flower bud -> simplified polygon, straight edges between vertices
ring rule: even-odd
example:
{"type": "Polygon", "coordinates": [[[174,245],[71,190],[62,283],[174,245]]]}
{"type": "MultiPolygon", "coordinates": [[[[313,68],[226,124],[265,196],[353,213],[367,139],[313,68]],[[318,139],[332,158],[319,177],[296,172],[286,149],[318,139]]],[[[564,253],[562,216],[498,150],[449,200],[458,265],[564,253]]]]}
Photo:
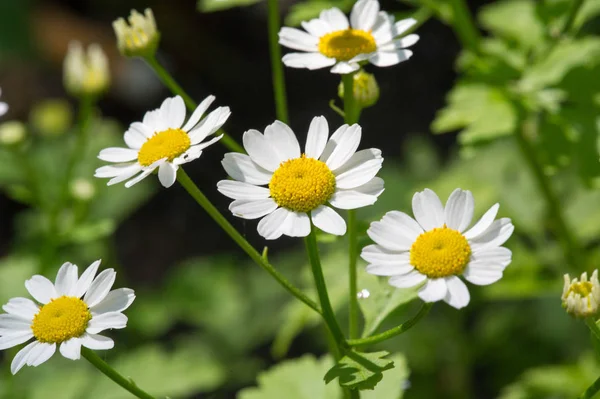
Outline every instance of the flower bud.
{"type": "Polygon", "coordinates": [[[25,126],[22,122],[16,121],[8,121],[0,124],[0,145],[9,147],[12,146],[16,146],[21,143],[25,140],[27,134],[27,130],[25,126]]]}
{"type": "MultiPolygon", "coordinates": [[[[366,108],[375,104],[379,98],[380,90],[374,75],[364,72],[362,69],[353,75],[353,87],[354,97],[357,103],[360,108],[366,108]]],[[[344,90],[343,83],[340,83],[338,90],[338,95],[342,100],[344,97],[344,90]]]]}
{"type": "Polygon", "coordinates": [[[131,57],[134,56],[147,57],[154,56],[160,39],[160,34],[157,30],[155,20],[151,9],[146,9],[143,15],[133,9],[128,19],[129,25],[122,17],[113,22],[113,26],[117,39],[117,46],[122,55],[131,57]]]}
{"type": "Polygon", "coordinates": [[[93,183],[89,180],[84,178],[78,178],[70,183],[70,190],[72,197],[78,200],[83,201],[89,201],[95,196],[96,192],[96,188],[93,183]]]}
{"type": "Polygon", "coordinates": [[[98,44],[91,44],[86,53],[79,42],[72,41],[64,61],[63,75],[65,88],[71,94],[76,97],[87,96],[95,96],[100,94],[108,88],[110,81],[110,74],[106,55],[98,44]]]}
{"type": "Polygon", "coordinates": [[[600,285],[598,279],[598,271],[594,270],[590,280],[587,279],[587,273],[583,272],[579,281],[576,277],[571,281],[568,274],[564,274],[564,285],[562,297],[562,304],[568,313],[576,317],[583,318],[593,316],[597,314],[600,301],[600,285]]]}
{"type": "Polygon", "coordinates": [[[72,125],[73,117],[73,113],[70,105],[68,101],[64,99],[47,99],[36,104],[32,109],[29,115],[29,122],[31,127],[34,132],[42,136],[49,137],[57,137],[67,132],[72,125]]]}

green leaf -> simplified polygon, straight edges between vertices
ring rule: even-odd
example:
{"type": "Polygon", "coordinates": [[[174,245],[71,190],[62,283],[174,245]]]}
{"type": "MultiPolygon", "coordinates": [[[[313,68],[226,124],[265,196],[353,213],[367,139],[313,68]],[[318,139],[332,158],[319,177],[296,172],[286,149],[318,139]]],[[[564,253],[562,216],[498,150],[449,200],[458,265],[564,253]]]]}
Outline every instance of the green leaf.
{"type": "Polygon", "coordinates": [[[383,378],[383,371],[394,368],[394,360],[383,358],[390,353],[386,351],[367,353],[349,351],[339,362],[328,371],[324,378],[327,384],[337,378],[342,386],[352,389],[363,390],[372,390],[383,378]]]}
{"type": "Polygon", "coordinates": [[[483,84],[475,83],[460,83],[449,93],[448,106],[439,112],[432,124],[432,130],[436,133],[445,133],[464,128],[459,137],[459,141],[465,145],[473,144],[482,141],[488,141],[500,137],[510,135],[514,132],[517,126],[517,112],[514,106],[501,89],[483,84]]]}
{"type": "Polygon", "coordinates": [[[262,0],[198,0],[197,7],[199,12],[206,12],[206,13],[225,10],[236,7],[241,6],[247,6],[255,4],[262,0]]]}
{"type": "Polygon", "coordinates": [[[293,4],[288,14],[285,19],[285,25],[292,26],[298,26],[302,21],[306,21],[318,17],[321,11],[329,8],[336,7],[345,12],[350,11],[355,0],[318,0],[312,1],[310,0],[299,3],[293,4]]]}

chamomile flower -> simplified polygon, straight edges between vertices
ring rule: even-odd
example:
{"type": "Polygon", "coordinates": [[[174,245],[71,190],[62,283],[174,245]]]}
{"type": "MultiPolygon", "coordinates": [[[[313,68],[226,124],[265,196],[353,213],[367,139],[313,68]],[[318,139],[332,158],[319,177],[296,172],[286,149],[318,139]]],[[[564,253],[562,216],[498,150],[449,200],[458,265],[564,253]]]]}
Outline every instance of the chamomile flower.
{"type": "Polygon", "coordinates": [[[562,297],[562,304],[568,313],[574,316],[583,318],[588,317],[595,316],[598,312],[600,305],[600,284],[598,278],[598,270],[594,270],[590,279],[588,280],[587,272],[583,272],[580,279],[575,278],[571,280],[569,274],[564,274],[564,285],[562,297]]]}
{"type": "Polygon", "coordinates": [[[67,262],[59,270],[54,284],[46,278],[38,274],[25,282],[25,286],[35,301],[27,298],[12,298],[2,308],[7,314],[0,314],[0,351],[26,342],[33,338],[34,340],[18,352],[11,364],[11,372],[15,374],[26,365],[35,367],[47,361],[55,352],[58,346],[60,352],[65,358],[76,360],[80,358],[82,346],[95,350],[109,350],[115,345],[112,339],[98,334],[104,330],[125,328],[128,319],[122,312],[128,308],[135,298],[134,290],[122,288],[111,291],[117,273],[112,269],[107,269],[95,276],[101,261],[96,261],[86,269],[79,278],[77,266],[67,262]]]}
{"type": "Polygon", "coordinates": [[[365,247],[360,256],[369,263],[366,270],[371,274],[391,277],[388,283],[399,288],[408,288],[423,284],[418,294],[424,302],[434,302],[442,300],[458,309],[467,305],[471,299],[466,286],[458,276],[462,275],[467,281],[477,285],[489,285],[499,280],[503,276],[503,271],[511,261],[511,251],[501,246],[512,234],[514,227],[509,218],[502,218],[494,221],[499,208],[498,204],[493,205],[474,226],[467,230],[472,220],[474,208],[474,200],[470,191],[456,189],[450,196],[444,208],[438,196],[432,190],[426,189],[413,195],[412,206],[416,220],[402,212],[394,211],[388,212],[380,221],[371,223],[367,233],[376,244],[365,247]]]}
{"type": "Polygon", "coordinates": [[[222,162],[225,170],[235,180],[223,180],[218,183],[218,190],[228,197],[234,199],[229,208],[234,215],[246,219],[264,218],[258,223],[258,233],[266,239],[276,239],[283,235],[295,237],[304,237],[310,233],[312,223],[325,232],[342,236],[346,231],[345,221],[332,207],[340,209],[354,209],[373,204],[383,191],[383,180],[375,176],[383,161],[380,149],[356,150],[360,142],[362,128],[358,125],[342,125],[328,140],[329,128],[326,119],[322,116],[313,118],[309,128],[305,150],[303,154],[294,132],[284,123],[276,121],[265,129],[264,135],[255,129],[244,132],[243,143],[248,155],[237,153],[227,153],[222,162]]]}
{"type": "Polygon", "coordinates": [[[418,42],[419,36],[413,33],[402,38],[397,38],[417,22],[411,18],[394,22],[394,17],[381,10],[378,0],[359,0],[354,5],[349,20],[339,8],[333,8],[322,11],[319,18],[301,22],[306,32],[295,28],[283,27],[279,33],[279,44],[301,52],[287,54],[281,59],[286,66],[296,68],[318,69],[332,66],[331,73],[347,74],[359,70],[361,61],[367,61],[379,67],[391,66],[407,60],[412,56],[412,51],[404,49],[418,42]]]}
{"type": "Polygon", "coordinates": [[[160,108],[146,113],[142,122],[133,122],[124,135],[124,140],[129,148],[108,148],[101,151],[97,158],[116,164],[101,167],[96,170],[95,177],[104,178],[111,178],[107,185],[112,185],[128,180],[124,186],[130,187],[145,178],[157,168],[159,181],[165,187],[169,187],[176,181],[176,174],[179,166],[199,158],[203,150],[220,139],[222,135],[203,142],[209,136],[215,133],[226,121],[230,114],[229,107],[220,107],[213,111],[200,121],[205,112],[214,100],[214,96],[207,97],[195,110],[185,124],[186,108],[183,99],[179,96],[165,99],[160,108]]]}

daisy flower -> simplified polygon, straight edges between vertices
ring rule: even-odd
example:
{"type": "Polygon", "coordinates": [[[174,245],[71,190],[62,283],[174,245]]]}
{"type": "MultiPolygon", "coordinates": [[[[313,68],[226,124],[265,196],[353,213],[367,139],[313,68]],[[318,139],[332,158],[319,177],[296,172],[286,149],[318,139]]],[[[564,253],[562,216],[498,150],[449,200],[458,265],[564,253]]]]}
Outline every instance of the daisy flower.
{"type": "Polygon", "coordinates": [[[124,186],[130,187],[145,178],[157,168],[159,181],[165,187],[170,187],[175,181],[177,171],[180,165],[190,162],[200,157],[202,150],[220,139],[222,135],[203,142],[208,136],[213,134],[223,125],[230,115],[229,107],[220,107],[210,113],[207,117],[200,121],[202,116],[214,100],[214,96],[207,97],[195,110],[185,124],[186,108],[183,100],[180,96],[164,99],[160,108],[146,113],[142,122],[133,122],[124,135],[124,140],[129,148],[108,148],[101,151],[98,158],[104,161],[116,163],[115,165],[104,166],[97,169],[94,177],[109,178],[108,186],[128,180],[124,186]]]}
{"type": "Polygon", "coordinates": [[[35,301],[25,298],[12,298],[2,308],[7,314],[0,314],[0,351],[26,342],[33,338],[34,340],[17,353],[11,364],[11,371],[14,375],[24,366],[38,366],[50,358],[59,346],[60,353],[66,358],[76,360],[80,358],[81,346],[95,350],[107,350],[114,347],[113,339],[97,334],[107,329],[121,329],[126,327],[127,317],[121,313],[129,307],[135,298],[134,291],[125,287],[111,291],[117,273],[112,269],[105,270],[95,276],[101,261],[96,261],[86,269],[78,279],[78,267],[67,262],[59,270],[54,284],[46,278],[38,274],[25,282],[25,286],[35,301]]]}
{"type": "Polygon", "coordinates": [[[354,209],[373,204],[383,191],[383,180],[375,176],[383,161],[380,149],[367,149],[356,152],[361,136],[361,127],[357,125],[342,125],[328,140],[329,128],[326,119],[321,116],[313,119],[310,125],[304,153],[301,153],[300,146],[294,132],[284,123],[276,121],[265,129],[264,135],[254,129],[244,133],[243,144],[248,154],[227,153],[222,162],[224,169],[234,180],[224,180],[217,183],[218,190],[227,197],[234,199],[229,208],[234,215],[246,219],[256,219],[264,217],[258,224],[258,233],[266,239],[275,239],[281,236],[304,237],[310,233],[310,223],[328,233],[342,236],[346,231],[346,222],[332,207],[340,209],[354,209]]]}
{"type": "Polygon", "coordinates": [[[598,270],[594,270],[590,279],[588,281],[588,276],[586,272],[582,273],[581,278],[575,278],[571,280],[569,274],[564,274],[564,285],[562,297],[562,304],[568,313],[574,316],[583,318],[595,316],[598,312],[600,305],[600,284],[598,278],[598,270]]]}
{"type": "Polygon", "coordinates": [[[458,276],[462,275],[467,281],[477,285],[489,285],[499,280],[503,276],[503,271],[511,261],[511,251],[501,246],[512,234],[514,227],[509,218],[502,218],[494,221],[499,208],[498,204],[493,205],[474,226],[467,230],[472,220],[474,208],[474,200],[470,191],[456,189],[450,196],[444,208],[438,196],[432,190],[426,189],[413,195],[412,206],[416,221],[405,213],[396,211],[388,212],[380,221],[371,223],[367,233],[376,244],[365,247],[360,256],[369,263],[366,270],[373,275],[390,276],[389,283],[397,288],[408,288],[423,284],[418,294],[424,302],[433,302],[441,300],[458,309],[467,305],[470,299],[469,290],[458,276]]]}
{"type": "Polygon", "coordinates": [[[358,70],[362,61],[367,61],[379,67],[391,66],[407,60],[412,56],[412,51],[404,49],[416,43],[419,38],[415,33],[402,38],[397,38],[415,24],[416,20],[411,18],[394,22],[394,17],[381,10],[378,0],[359,0],[354,5],[349,20],[337,7],[322,11],[319,18],[301,22],[306,32],[295,28],[283,27],[279,33],[279,44],[301,52],[287,54],[281,59],[286,66],[296,68],[307,68],[311,70],[332,66],[331,73],[347,74],[358,70]]]}

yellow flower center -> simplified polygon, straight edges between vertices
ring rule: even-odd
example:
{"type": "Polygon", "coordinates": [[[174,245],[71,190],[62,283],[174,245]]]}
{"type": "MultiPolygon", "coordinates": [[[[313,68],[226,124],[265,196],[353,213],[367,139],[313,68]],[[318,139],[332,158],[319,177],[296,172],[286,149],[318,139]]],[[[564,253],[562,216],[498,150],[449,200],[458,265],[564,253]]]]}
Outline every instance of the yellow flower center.
{"type": "Polygon", "coordinates": [[[461,233],[455,230],[448,228],[445,226],[441,228],[435,228],[420,235],[415,241],[411,247],[410,252],[410,263],[421,273],[431,278],[437,278],[460,274],[465,268],[469,261],[471,253],[471,249],[467,240],[461,233]]]}
{"type": "Polygon", "coordinates": [[[327,202],[335,190],[335,177],[327,165],[323,162],[313,158],[307,158],[304,153],[300,158],[292,159],[281,163],[279,167],[274,173],[269,183],[269,188],[271,196],[279,206],[298,212],[308,212],[327,202]]]}
{"type": "Polygon", "coordinates": [[[590,295],[592,291],[593,286],[591,282],[587,281],[583,282],[579,282],[571,284],[568,291],[566,296],[570,295],[571,293],[578,294],[582,297],[586,297],[590,295]]]}
{"type": "Polygon", "coordinates": [[[86,304],[80,298],[72,297],[62,296],[41,307],[39,312],[34,317],[31,328],[37,341],[45,343],[61,343],[75,337],[79,337],[85,333],[89,321],[91,320],[92,316],[86,304]]]}
{"type": "Polygon", "coordinates": [[[149,166],[160,159],[167,158],[169,162],[173,161],[174,159],[182,154],[190,148],[191,142],[188,134],[180,129],[169,129],[155,134],[143,144],[138,153],[138,162],[143,166],[149,166]]]}
{"type": "Polygon", "coordinates": [[[347,61],[360,54],[366,53],[367,54],[376,51],[377,47],[375,40],[371,33],[363,30],[353,29],[347,29],[329,33],[321,37],[318,46],[319,52],[328,57],[343,61],[347,61]]]}

